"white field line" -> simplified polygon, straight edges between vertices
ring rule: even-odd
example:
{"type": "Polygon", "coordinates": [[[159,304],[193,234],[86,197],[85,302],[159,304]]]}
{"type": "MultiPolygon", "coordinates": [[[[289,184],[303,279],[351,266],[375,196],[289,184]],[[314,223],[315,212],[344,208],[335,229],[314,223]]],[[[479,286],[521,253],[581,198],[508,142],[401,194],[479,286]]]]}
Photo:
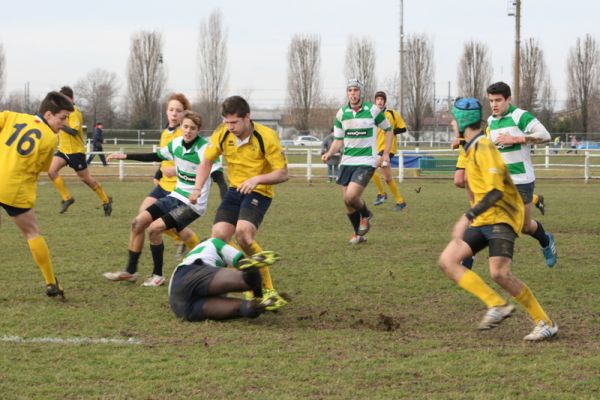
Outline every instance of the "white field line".
{"type": "Polygon", "coordinates": [[[17,336],[0,336],[0,342],[17,343],[54,343],[70,345],[95,344],[106,344],[129,345],[139,345],[143,344],[143,341],[132,337],[127,339],[103,338],[88,338],[84,337],[80,338],[75,337],[73,338],[46,337],[30,338],[25,338],[17,336]]]}

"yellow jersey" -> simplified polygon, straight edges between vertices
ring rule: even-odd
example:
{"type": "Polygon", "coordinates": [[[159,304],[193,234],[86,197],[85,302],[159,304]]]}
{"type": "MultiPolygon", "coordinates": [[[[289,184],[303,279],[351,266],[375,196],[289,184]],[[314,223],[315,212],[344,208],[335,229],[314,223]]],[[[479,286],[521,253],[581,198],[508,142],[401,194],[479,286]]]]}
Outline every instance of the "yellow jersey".
{"type": "Polygon", "coordinates": [[[85,139],[83,129],[83,117],[82,113],[78,107],[74,106],[74,111],[70,113],[64,128],[59,132],[58,137],[59,142],[58,149],[61,152],[65,154],[85,153],[85,139]]]}
{"type": "MultiPolygon", "coordinates": [[[[167,177],[164,173],[164,169],[168,167],[175,167],[175,161],[167,160],[161,161],[160,168],[163,173],[161,178],[158,185],[168,192],[172,192],[175,188],[177,181],[177,176],[167,177]]],[[[161,134],[159,147],[162,148],[166,147],[173,139],[182,135],[181,129],[179,125],[175,129],[171,128],[167,128],[163,130],[161,134]]]]}
{"type": "MultiPolygon", "coordinates": [[[[464,138],[460,138],[459,150],[459,154],[457,159],[456,168],[457,169],[465,169],[466,163],[465,154],[463,150],[464,144],[465,143],[464,138]]],[[[485,131],[486,138],[487,137],[489,137],[489,133],[490,131],[488,126],[485,131]]]]}
{"type": "MultiPolygon", "coordinates": [[[[239,141],[237,137],[228,130],[225,124],[221,124],[213,133],[210,139],[209,144],[205,152],[205,157],[214,163],[221,154],[227,166],[227,177],[230,186],[236,188],[245,181],[255,176],[269,173],[273,171],[286,168],[287,162],[284,152],[276,132],[261,124],[253,122],[254,132],[243,141],[239,141]]],[[[272,198],[274,194],[272,186],[260,184],[253,190],[262,195],[272,198]]]]}
{"type": "Polygon", "coordinates": [[[38,116],[7,111],[2,111],[0,115],[0,202],[10,206],[21,208],[31,208],[35,205],[37,184],[39,172],[48,170],[58,142],[57,136],[42,118],[38,116]]]}
{"type": "MultiPolygon", "coordinates": [[[[406,132],[406,127],[405,123],[403,119],[398,112],[392,109],[385,109],[384,113],[392,128],[393,133],[393,137],[392,146],[390,151],[390,155],[395,155],[397,152],[397,135],[401,133],[406,132]]],[[[385,131],[381,129],[378,129],[377,138],[377,152],[380,153],[384,151],[385,147],[385,131]]]]}
{"type": "Polygon", "coordinates": [[[501,155],[494,144],[482,133],[465,146],[466,173],[468,185],[473,195],[472,206],[480,202],[487,193],[494,189],[500,190],[503,194],[502,198],[486,211],[476,217],[471,226],[480,226],[500,224],[505,223],[512,227],[516,234],[519,235],[523,225],[525,208],[521,197],[508,172],[501,155]]]}

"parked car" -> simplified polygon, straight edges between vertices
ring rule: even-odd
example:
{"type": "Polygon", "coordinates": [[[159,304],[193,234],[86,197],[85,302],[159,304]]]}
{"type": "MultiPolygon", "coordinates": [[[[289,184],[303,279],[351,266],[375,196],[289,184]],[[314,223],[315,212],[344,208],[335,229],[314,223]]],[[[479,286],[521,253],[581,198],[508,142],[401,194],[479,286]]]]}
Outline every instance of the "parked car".
{"type": "Polygon", "coordinates": [[[302,146],[319,147],[322,145],[322,141],[316,137],[311,135],[305,135],[303,136],[298,136],[294,141],[294,145],[297,146],[302,146]]]}

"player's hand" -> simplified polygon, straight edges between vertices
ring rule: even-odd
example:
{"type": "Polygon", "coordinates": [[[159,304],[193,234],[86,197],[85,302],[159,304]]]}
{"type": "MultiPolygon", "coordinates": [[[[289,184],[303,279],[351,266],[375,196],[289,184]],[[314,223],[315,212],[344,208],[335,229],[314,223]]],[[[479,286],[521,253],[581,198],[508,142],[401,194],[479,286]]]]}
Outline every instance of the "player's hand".
{"type": "Polygon", "coordinates": [[[238,185],[237,191],[243,194],[250,194],[256,187],[259,183],[259,180],[256,176],[245,181],[239,186],[238,185]]]}
{"type": "Polygon", "coordinates": [[[322,161],[325,162],[330,158],[330,156],[329,152],[324,153],[321,157],[322,161]]]}
{"type": "Polygon", "coordinates": [[[190,193],[188,197],[188,200],[189,198],[191,204],[196,204],[199,197],[201,193],[201,191],[196,189],[193,189],[190,193]]]}
{"type": "Polygon", "coordinates": [[[470,223],[469,219],[464,215],[462,215],[456,223],[453,228],[452,234],[452,238],[455,240],[462,240],[464,236],[465,230],[469,227],[470,223]]]}
{"type": "Polygon", "coordinates": [[[106,157],[107,161],[110,161],[115,159],[118,160],[123,160],[127,158],[127,154],[121,153],[111,153],[106,157]]]}
{"type": "Polygon", "coordinates": [[[461,141],[459,137],[454,137],[451,142],[451,149],[455,149],[459,148],[460,144],[461,141]]]}
{"type": "Polygon", "coordinates": [[[515,138],[509,134],[507,133],[502,133],[497,136],[495,143],[497,145],[511,145],[515,143],[515,138]]]}

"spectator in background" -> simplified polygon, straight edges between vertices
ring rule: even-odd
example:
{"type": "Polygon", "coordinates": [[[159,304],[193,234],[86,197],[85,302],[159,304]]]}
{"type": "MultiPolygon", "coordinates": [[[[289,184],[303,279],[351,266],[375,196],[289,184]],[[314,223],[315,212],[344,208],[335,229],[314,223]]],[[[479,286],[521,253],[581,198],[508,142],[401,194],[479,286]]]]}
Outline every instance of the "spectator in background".
{"type": "MultiPolygon", "coordinates": [[[[100,122],[98,122],[95,127],[93,136],[92,141],[92,146],[93,152],[103,152],[103,141],[104,143],[103,134],[103,124],[100,122]]],[[[108,165],[104,154],[99,154],[99,157],[104,167],[108,165]]],[[[87,163],[89,165],[95,156],[95,154],[91,154],[88,158],[87,163]]]]}
{"type": "Polygon", "coordinates": [[[568,153],[575,152],[576,155],[577,153],[577,147],[578,143],[576,135],[571,135],[570,148],[572,149],[566,152],[568,153]]]}
{"type": "MultiPolygon", "coordinates": [[[[334,154],[326,161],[327,167],[327,174],[329,182],[335,182],[338,174],[339,169],[339,165],[341,158],[341,150],[334,154]]],[[[321,155],[325,154],[330,148],[334,140],[333,129],[328,136],[323,140],[321,148],[321,155]]]]}
{"type": "Polygon", "coordinates": [[[554,153],[557,154],[560,147],[561,142],[560,137],[561,136],[556,136],[556,137],[553,142],[554,146],[554,153]]]}

